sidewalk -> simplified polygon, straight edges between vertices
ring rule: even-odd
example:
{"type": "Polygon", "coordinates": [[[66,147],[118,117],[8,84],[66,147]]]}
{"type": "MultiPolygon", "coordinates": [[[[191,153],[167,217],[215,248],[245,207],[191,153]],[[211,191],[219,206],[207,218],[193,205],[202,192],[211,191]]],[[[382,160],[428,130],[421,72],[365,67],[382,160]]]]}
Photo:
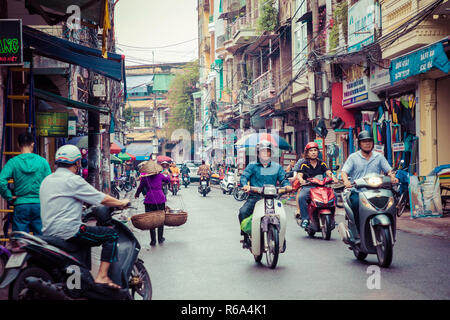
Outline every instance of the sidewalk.
{"type": "MultiPolygon", "coordinates": [[[[425,236],[433,236],[448,240],[450,240],[450,216],[448,215],[440,217],[431,217],[411,219],[409,211],[405,211],[401,217],[397,218],[397,230],[401,230],[407,232],[425,236]]],[[[296,205],[295,200],[285,201],[287,205],[295,207],[296,205]]],[[[344,209],[338,208],[336,213],[339,215],[344,215],[344,209]]]]}

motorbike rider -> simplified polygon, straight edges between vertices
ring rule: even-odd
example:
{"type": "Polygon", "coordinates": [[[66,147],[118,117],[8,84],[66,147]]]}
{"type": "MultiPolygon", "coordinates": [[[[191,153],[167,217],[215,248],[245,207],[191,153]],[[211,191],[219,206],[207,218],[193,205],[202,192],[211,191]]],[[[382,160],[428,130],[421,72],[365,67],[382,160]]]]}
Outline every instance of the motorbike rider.
{"type": "Polygon", "coordinates": [[[102,245],[101,262],[95,282],[114,288],[121,288],[108,277],[108,271],[111,263],[117,261],[117,246],[118,234],[113,228],[99,226],[87,226],[82,223],[82,207],[84,202],[94,205],[103,205],[112,207],[125,208],[131,202],[127,199],[119,200],[97,190],[82,178],[79,174],[82,156],[80,151],[75,145],[64,145],[57,150],[55,157],[56,171],[45,178],[40,187],[40,195],[41,213],[44,235],[59,237],[67,241],[83,246],[97,246],[102,245]]]}
{"type": "Polygon", "coordinates": [[[318,159],[319,153],[319,148],[318,144],[314,142],[309,142],[305,147],[304,155],[306,160],[300,167],[297,176],[298,179],[303,187],[299,190],[299,194],[298,198],[300,210],[302,221],[301,227],[305,228],[309,225],[308,212],[308,200],[310,200],[310,189],[315,186],[303,186],[306,182],[306,179],[311,178],[317,175],[321,175],[325,174],[336,182],[339,181],[332,175],[332,171],[328,167],[324,161],[318,159]]]}
{"type": "MultiPolygon", "coordinates": [[[[380,174],[381,171],[390,177],[392,183],[399,183],[391,167],[386,159],[381,153],[373,151],[374,147],[374,140],[372,136],[368,131],[364,130],[358,134],[358,145],[360,150],[353,153],[348,157],[342,168],[341,175],[343,181],[346,188],[352,188],[350,197],[351,207],[355,217],[355,222],[358,227],[359,223],[359,192],[353,188],[349,178],[350,177],[352,181],[363,177],[371,173],[380,174]]],[[[354,237],[359,238],[358,234],[356,232],[354,237]]]]}
{"type": "Polygon", "coordinates": [[[184,162],[181,166],[180,171],[183,174],[187,174],[187,176],[190,172],[190,169],[188,167],[184,162]]]}
{"type": "MultiPolygon", "coordinates": [[[[271,161],[272,151],[272,144],[268,141],[262,141],[256,145],[257,157],[257,161],[249,163],[241,175],[240,182],[243,191],[249,192],[251,187],[262,187],[266,184],[275,185],[280,182],[282,187],[287,187],[288,192],[291,189],[289,181],[285,177],[285,171],[282,166],[278,163],[271,161]],[[247,185],[249,181],[251,185],[247,185]]],[[[238,217],[240,225],[243,220],[251,215],[257,202],[261,199],[260,195],[251,194],[239,211],[238,217]]],[[[240,234],[244,236],[243,248],[250,248],[250,240],[248,235],[241,230],[240,234]]]]}
{"type": "Polygon", "coordinates": [[[180,169],[177,167],[175,162],[172,162],[170,165],[169,169],[171,173],[171,175],[176,174],[178,174],[179,176],[180,172],[180,169]]]}
{"type": "Polygon", "coordinates": [[[198,170],[197,173],[200,177],[200,181],[202,180],[206,180],[207,182],[208,187],[209,185],[209,181],[211,174],[211,170],[209,166],[210,165],[206,165],[205,160],[202,160],[202,164],[200,165],[198,170]]]}

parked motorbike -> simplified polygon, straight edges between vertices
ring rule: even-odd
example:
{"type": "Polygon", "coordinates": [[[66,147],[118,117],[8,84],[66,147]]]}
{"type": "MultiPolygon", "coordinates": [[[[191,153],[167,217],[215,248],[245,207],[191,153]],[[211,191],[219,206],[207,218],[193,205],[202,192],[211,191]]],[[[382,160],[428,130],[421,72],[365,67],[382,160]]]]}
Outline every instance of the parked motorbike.
{"type": "Polygon", "coordinates": [[[117,199],[120,199],[120,192],[117,185],[117,181],[111,181],[111,196],[112,196],[117,199]]]}
{"type": "Polygon", "coordinates": [[[13,252],[6,266],[6,273],[0,288],[4,288],[9,285],[9,300],[32,300],[39,299],[62,300],[82,299],[105,300],[131,300],[137,298],[136,294],[145,300],[150,300],[152,296],[151,280],[142,260],[137,257],[141,248],[137,239],[124,223],[112,218],[115,209],[102,206],[89,208],[83,218],[84,223],[92,218],[96,218],[98,226],[107,226],[113,228],[119,235],[117,246],[118,261],[110,264],[108,275],[113,282],[120,285],[121,289],[112,288],[107,285],[95,283],[90,271],[91,265],[91,248],[79,246],[65,241],[58,237],[46,236],[34,236],[24,232],[13,232],[13,239],[20,249],[13,252]],[[74,277],[79,279],[74,281],[74,277]]]}
{"type": "Polygon", "coordinates": [[[336,200],[333,189],[327,186],[328,185],[333,183],[333,179],[328,177],[322,179],[322,177],[307,178],[307,185],[315,186],[310,189],[310,200],[308,205],[309,225],[304,229],[310,237],[314,237],[315,233],[321,231],[323,240],[330,240],[332,230],[335,228],[335,222],[336,200]]]}
{"type": "Polygon", "coordinates": [[[239,182],[238,182],[236,186],[233,190],[233,195],[235,200],[239,201],[243,201],[248,199],[249,193],[243,191],[242,188],[242,187],[239,182]]]}
{"type": "Polygon", "coordinates": [[[400,217],[403,213],[408,206],[409,208],[409,179],[408,168],[402,168],[405,161],[401,160],[399,168],[396,172],[396,178],[398,178],[399,182],[393,189],[394,193],[397,212],[397,216],[400,217]]]}
{"type": "Polygon", "coordinates": [[[174,196],[175,195],[176,195],[180,188],[180,183],[179,176],[177,173],[173,173],[175,174],[172,174],[170,182],[170,190],[174,196]]]}
{"type": "Polygon", "coordinates": [[[260,263],[265,253],[267,265],[273,270],[276,266],[278,261],[279,253],[284,253],[286,249],[285,232],[286,234],[286,214],[282,202],[276,199],[277,195],[282,194],[287,192],[286,188],[280,188],[273,185],[266,185],[263,187],[250,187],[250,193],[261,195],[263,198],[256,203],[251,219],[251,230],[249,236],[251,243],[249,250],[254,256],[255,261],[260,263]]]}
{"type": "Polygon", "coordinates": [[[132,189],[132,185],[127,177],[123,176],[119,177],[121,178],[116,179],[117,181],[117,186],[121,191],[125,190],[125,192],[130,192],[132,189]]]}
{"type": "Polygon", "coordinates": [[[358,260],[364,260],[368,254],[377,254],[378,264],[382,267],[389,267],[392,261],[396,232],[396,210],[394,194],[392,190],[392,185],[389,177],[374,174],[370,174],[354,181],[353,185],[359,192],[359,220],[357,224],[351,206],[350,197],[351,191],[347,188],[343,193],[346,222],[341,222],[338,227],[338,230],[344,243],[349,245],[358,260]]]}
{"type": "Polygon", "coordinates": [[[206,193],[207,195],[211,190],[210,186],[208,184],[208,179],[205,177],[200,177],[200,181],[198,189],[198,192],[205,197],[206,197],[206,193]]]}
{"type": "Polygon", "coordinates": [[[183,184],[185,187],[186,188],[187,188],[191,181],[190,182],[190,177],[188,173],[183,173],[182,177],[183,183],[183,184]]]}
{"type": "Polygon", "coordinates": [[[11,252],[6,248],[4,246],[0,245],[0,280],[2,280],[5,272],[5,267],[10,256],[11,256],[11,252]]]}
{"type": "Polygon", "coordinates": [[[235,173],[230,171],[230,172],[227,173],[221,181],[220,183],[220,187],[222,190],[223,194],[225,194],[227,193],[231,195],[234,189],[236,184],[235,177],[235,173]]]}

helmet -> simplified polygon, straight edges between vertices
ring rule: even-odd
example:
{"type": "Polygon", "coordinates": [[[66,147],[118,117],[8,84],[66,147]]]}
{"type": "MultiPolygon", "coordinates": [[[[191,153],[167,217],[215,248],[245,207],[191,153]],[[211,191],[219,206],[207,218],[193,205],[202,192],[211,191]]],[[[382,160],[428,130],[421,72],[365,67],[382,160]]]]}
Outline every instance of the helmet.
{"type": "Polygon", "coordinates": [[[319,149],[319,145],[315,142],[309,142],[305,147],[304,152],[306,153],[309,149],[314,148],[319,149]]]}
{"type": "Polygon", "coordinates": [[[365,130],[361,131],[358,135],[358,144],[359,142],[359,141],[366,140],[370,140],[374,141],[373,137],[368,131],[365,130]]]}
{"type": "Polygon", "coordinates": [[[63,146],[58,149],[55,155],[55,163],[75,164],[73,163],[75,163],[82,158],[81,153],[78,147],[74,145],[68,144],[63,146]]]}
{"type": "Polygon", "coordinates": [[[335,130],[335,129],[339,129],[343,127],[344,126],[344,122],[343,121],[340,117],[337,116],[333,117],[333,118],[330,123],[331,127],[335,130]]]}
{"type": "Polygon", "coordinates": [[[270,141],[262,140],[264,141],[260,141],[256,146],[256,148],[258,152],[263,149],[267,149],[272,150],[272,145],[270,141]]]}

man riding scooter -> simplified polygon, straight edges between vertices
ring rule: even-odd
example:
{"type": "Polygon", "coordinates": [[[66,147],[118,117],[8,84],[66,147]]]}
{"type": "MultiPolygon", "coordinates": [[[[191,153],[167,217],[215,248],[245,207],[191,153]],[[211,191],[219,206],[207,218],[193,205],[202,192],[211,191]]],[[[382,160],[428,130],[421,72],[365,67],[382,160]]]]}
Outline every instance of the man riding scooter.
{"type": "MultiPolygon", "coordinates": [[[[358,145],[360,150],[351,154],[344,164],[341,173],[342,179],[346,188],[352,188],[351,190],[350,198],[351,206],[355,219],[356,226],[359,226],[359,193],[356,189],[352,187],[349,177],[354,181],[372,173],[377,174],[383,172],[389,176],[392,183],[397,183],[399,182],[386,159],[382,154],[373,151],[374,147],[374,140],[370,133],[364,130],[359,133],[358,138],[358,145]]],[[[359,230],[350,230],[356,242],[359,240],[359,230]]]]}
{"type": "MultiPolygon", "coordinates": [[[[266,184],[273,185],[277,185],[277,182],[280,182],[282,187],[287,187],[287,189],[291,188],[287,179],[285,179],[285,171],[279,163],[273,162],[271,161],[272,151],[272,144],[268,141],[262,141],[256,145],[257,155],[257,161],[249,163],[241,175],[240,182],[243,191],[248,192],[250,191],[250,187],[262,187],[266,184]],[[247,185],[249,181],[251,185],[247,185]]],[[[262,197],[254,194],[250,194],[245,204],[240,208],[238,217],[240,223],[252,214],[256,204],[262,197]]],[[[241,233],[244,237],[243,248],[249,248],[251,244],[249,237],[246,233],[241,230],[241,233]]]]}
{"type": "Polygon", "coordinates": [[[328,167],[325,162],[321,161],[318,157],[319,153],[319,148],[318,144],[314,142],[309,142],[305,147],[304,153],[306,161],[302,163],[299,169],[297,176],[302,186],[299,192],[299,204],[302,221],[301,227],[305,228],[309,225],[308,204],[308,200],[310,200],[310,190],[315,186],[303,186],[307,183],[306,180],[314,177],[317,175],[321,175],[325,174],[329,177],[333,179],[333,181],[338,182],[336,178],[332,175],[332,171],[328,167]]]}

